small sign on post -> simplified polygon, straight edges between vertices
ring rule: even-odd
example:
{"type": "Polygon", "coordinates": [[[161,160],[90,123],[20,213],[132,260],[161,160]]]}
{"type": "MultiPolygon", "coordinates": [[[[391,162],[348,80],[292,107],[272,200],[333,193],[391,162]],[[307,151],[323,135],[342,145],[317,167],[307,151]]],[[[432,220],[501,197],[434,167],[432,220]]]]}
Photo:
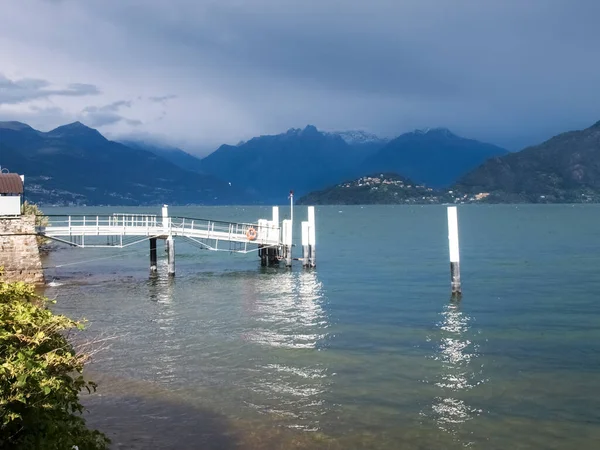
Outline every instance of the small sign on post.
{"type": "Polygon", "coordinates": [[[449,251],[450,261],[451,283],[452,298],[459,297],[462,295],[460,271],[460,265],[459,242],[458,231],[457,208],[456,206],[451,206],[447,208],[448,224],[449,251]]]}

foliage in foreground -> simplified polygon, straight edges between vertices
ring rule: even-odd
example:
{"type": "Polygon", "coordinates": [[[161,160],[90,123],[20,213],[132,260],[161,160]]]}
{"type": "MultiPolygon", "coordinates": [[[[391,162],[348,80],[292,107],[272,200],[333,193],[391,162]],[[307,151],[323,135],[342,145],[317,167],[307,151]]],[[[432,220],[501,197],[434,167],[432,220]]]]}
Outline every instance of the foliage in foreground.
{"type": "Polygon", "coordinates": [[[82,373],[87,356],[76,352],[64,334],[70,330],[82,328],[82,324],[61,315],[55,315],[46,306],[48,300],[36,295],[32,287],[23,283],[6,283],[0,282],[0,448],[21,449],[71,449],[74,445],[81,449],[106,449],[109,441],[102,433],[87,429],[81,415],[83,408],[79,400],[79,394],[82,389],[95,390],[96,385],[84,379],[82,373]]]}

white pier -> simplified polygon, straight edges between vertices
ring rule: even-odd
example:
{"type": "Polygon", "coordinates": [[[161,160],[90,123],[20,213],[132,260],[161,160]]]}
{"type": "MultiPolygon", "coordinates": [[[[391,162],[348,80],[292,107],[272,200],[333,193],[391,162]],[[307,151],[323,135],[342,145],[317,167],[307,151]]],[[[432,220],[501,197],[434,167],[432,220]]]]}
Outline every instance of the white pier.
{"type": "MultiPolygon", "coordinates": [[[[36,233],[41,236],[76,247],[104,247],[123,248],[150,240],[150,271],[156,271],[157,264],[156,247],[156,239],[165,240],[169,261],[169,274],[174,275],[174,238],[183,238],[206,250],[242,253],[258,252],[262,265],[274,265],[283,260],[287,266],[291,266],[293,224],[291,220],[279,221],[279,208],[274,206],[272,220],[260,219],[255,223],[237,223],[185,217],[171,217],[165,204],[161,216],[146,214],[79,215],[57,216],[46,216],[47,224],[36,227],[36,233]]],[[[312,247],[314,253],[314,207],[309,207],[309,217],[312,227],[312,247]]],[[[308,265],[305,261],[305,266],[315,267],[314,256],[308,265]]]]}

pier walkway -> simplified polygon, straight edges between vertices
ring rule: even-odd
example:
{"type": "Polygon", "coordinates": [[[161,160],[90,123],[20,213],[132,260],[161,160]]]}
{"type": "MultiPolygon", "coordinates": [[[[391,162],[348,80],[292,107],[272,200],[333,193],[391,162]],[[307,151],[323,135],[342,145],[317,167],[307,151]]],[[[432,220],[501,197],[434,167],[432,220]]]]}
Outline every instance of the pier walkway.
{"type": "MultiPolygon", "coordinates": [[[[260,219],[255,223],[241,223],[182,217],[171,217],[165,204],[161,216],[146,214],[78,215],[45,216],[45,224],[36,227],[36,233],[41,236],[76,247],[111,247],[122,248],[150,240],[150,250],[151,270],[156,271],[156,240],[161,239],[166,241],[169,258],[169,273],[174,275],[174,238],[184,238],[207,250],[242,253],[257,252],[263,265],[277,264],[283,259],[291,267],[292,255],[292,220],[283,220],[280,225],[278,207],[274,207],[272,220],[260,219]]],[[[309,220],[302,223],[303,265],[314,267],[314,256],[311,259],[311,249],[314,253],[314,207],[309,207],[309,220]]]]}

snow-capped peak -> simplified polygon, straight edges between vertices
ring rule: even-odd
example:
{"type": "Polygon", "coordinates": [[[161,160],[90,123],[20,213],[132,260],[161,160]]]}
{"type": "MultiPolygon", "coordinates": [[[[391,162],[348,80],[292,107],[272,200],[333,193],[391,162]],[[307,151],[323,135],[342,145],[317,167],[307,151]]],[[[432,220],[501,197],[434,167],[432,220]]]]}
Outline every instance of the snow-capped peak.
{"type": "Polygon", "coordinates": [[[434,134],[447,135],[451,135],[454,134],[447,129],[448,128],[440,127],[435,127],[433,128],[428,127],[421,129],[417,129],[412,133],[417,134],[434,134]]]}
{"type": "Polygon", "coordinates": [[[370,143],[377,143],[386,142],[388,139],[381,138],[376,135],[375,134],[360,130],[351,130],[347,131],[341,131],[331,132],[327,134],[338,136],[342,138],[346,143],[352,145],[370,143]]]}

